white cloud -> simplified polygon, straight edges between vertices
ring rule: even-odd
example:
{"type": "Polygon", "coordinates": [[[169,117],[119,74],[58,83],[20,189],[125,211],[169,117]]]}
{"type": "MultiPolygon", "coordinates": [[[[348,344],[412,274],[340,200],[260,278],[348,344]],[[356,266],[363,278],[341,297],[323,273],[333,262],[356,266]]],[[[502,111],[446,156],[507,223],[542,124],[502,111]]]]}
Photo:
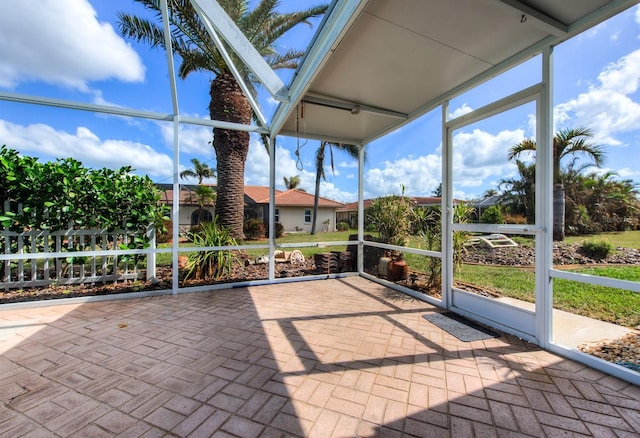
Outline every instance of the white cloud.
{"type": "Polygon", "coordinates": [[[437,187],[441,179],[441,157],[434,154],[424,156],[398,159],[394,161],[385,161],[381,167],[368,170],[365,175],[365,198],[371,198],[393,194],[400,194],[403,186],[405,187],[405,194],[413,196],[427,196],[437,187]]]}
{"type": "Polygon", "coordinates": [[[640,50],[636,50],[605,67],[598,77],[599,84],[591,86],[587,92],[581,94],[576,98],[557,105],[555,109],[555,119],[559,125],[575,125],[578,120],[580,126],[590,127],[594,133],[594,141],[601,144],[614,145],[623,144],[620,140],[616,138],[616,134],[637,130],[640,125],[640,104],[629,97],[637,92],[640,82],[640,50]]]}
{"type": "Polygon", "coordinates": [[[25,155],[42,157],[40,160],[71,157],[82,162],[86,167],[100,168],[105,167],[115,169],[124,166],[132,166],[138,174],[147,174],[151,177],[168,177],[172,175],[172,161],[169,156],[156,152],[149,146],[141,143],[111,139],[101,139],[94,133],[86,127],[77,127],[75,134],[55,129],[49,125],[43,124],[20,125],[0,120],[0,137],[6,145],[25,155]]]}
{"type": "Polygon", "coordinates": [[[109,23],[98,21],[95,11],[87,0],[3,0],[0,18],[0,87],[13,88],[21,82],[37,80],[78,89],[84,92],[90,91],[87,84],[91,81],[114,79],[127,82],[142,81],[144,77],[144,67],[137,53],[120,37],[109,23]]]}
{"type": "MultiPolygon", "coordinates": [[[[499,180],[512,172],[513,164],[508,159],[509,148],[524,139],[524,131],[519,129],[511,131],[506,130],[494,135],[475,128],[471,133],[462,132],[454,136],[453,160],[455,197],[462,199],[478,195],[474,193],[467,193],[462,189],[468,189],[472,192],[482,188],[490,181],[499,180]]],[[[385,161],[380,167],[368,170],[365,176],[365,194],[366,198],[400,193],[404,185],[406,195],[415,196],[429,196],[441,182],[441,157],[439,153],[415,157],[410,156],[393,161],[385,161]]]]}
{"type": "MultiPolygon", "coordinates": [[[[181,124],[179,128],[179,135],[180,151],[181,155],[193,155],[210,157],[214,155],[213,147],[211,143],[213,137],[212,128],[204,126],[190,125],[181,124]]],[[[169,123],[158,123],[164,141],[167,146],[173,147],[173,139],[174,133],[173,124],[169,123]]]]}
{"type": "Polygon", "coordinates": [[[346,161],[342,161],[339,163],[338,163],[337,167],[344,168],[353,168],[357,169],[358,167],[358,162],[357,160],[353,160],[348,162],[346,161]]]}
{"type": "Polygon", "coordinates": [[[618,176],[622,179],[629,179],[636,180],[636,181],[640,180],[640,170],[636,169],[632,169],[627,167],[617,170],[617,171],[618,176]]]}
{"type": "Polygon", "coordinates": [[[449,118],[450,120],[455,119],[459,117],[468,113],[472,112],[473,110],[467,103],[463,103],[462,107],[457,108],[451,113],[449,114],[449,118]]]}
{"type": "MultiPolygon", "coordinates": [[[[508,176],[513,171],[514,165],[508,158],[509,149],[524,139],[524,131],[520,129],[502,131],[495,135],[474,128],[472,133],[460,133],[454,137],[453,171],[454,175],[454,185],[456,190],[468,189],[484,191],[483,187],[489,184],[489,180],[501,179],[508,176]]],[[[456,197],[466,199],[461,192],[456,197]]],[[[471,193],[469,197],[476,197],[479,193],[471,193]]]]}
{"type": "MultiPolygon", "coordinates": [[[[340,202],[347,203],[354,201],[357,197],[357,192],[348,192],[343,190],[338,187],[332,182],[322,181],[320,185],[320,196],[340,202]]],[[[311,189],[310,193],[314,193],[311,189]]]]}
{"type": "Polygon", "coordinates": [[[504,130],[495,135],[479,129],[475,129],[471,132],[461,132],[455,135],[453,141],[454,161],[459,166],[470,169],[500,167],[504,165],[508,160],[509,149],[514,145],[520,142],[524,139],[524,131],[520,129],[512,130],[504,130]]]}

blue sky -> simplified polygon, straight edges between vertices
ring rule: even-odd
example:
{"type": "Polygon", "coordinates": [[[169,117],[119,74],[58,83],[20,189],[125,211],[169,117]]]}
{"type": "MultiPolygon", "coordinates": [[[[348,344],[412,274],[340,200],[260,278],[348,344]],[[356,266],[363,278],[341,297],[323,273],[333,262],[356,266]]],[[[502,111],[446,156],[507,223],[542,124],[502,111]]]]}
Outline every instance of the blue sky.
{"type": "MultiPolygon", "coordinates": [[[[128,0],[3,0],[0,9],[0,91],[34,95],[167,113],[172,112],[165,53],[122,38],[117,31],[117,11],[143,14],[141,7],[128,0]]],[[[637,6],[555,48],[554,109],[556,128],[584,126],[595,132],[592,141],[603,146],[608,154],[604,171],[613,170],[623,178],[640,182],[640,11],[637,6]]],[[[91,167],[117,167],[129,165],[158,182],[172,182],[172,124],[0,101],[0,143],[45,161],[71,156],[91,167]]],[[[440,113],[439,109],[369,145],[365,174],[365,198],[399,192],[404,185],[406,195],[429,196],[440,182],[441,154],[440,113]]],[[[454,132],[454,196],[471,199],[498,185],[501,179],[514,176],[514,165],[505,157],[511,145],[534,135],[535,119],[533,105],[528,105],[454,132]]],[[[450,114],[461,114],[540,81],[540,58],[536,58],[450,102],[450,114]]],[[[303,188],[313,193],[315,175],[314,156],[319,142],[280,137],[278,141],[276,184],[282,190],[284,176],[300,175],[303,188]],[[294,152],[299,146],[301,162],[297,164],[294,152]]],[[[341,153],[335,153],[335,174],[327,167],[320,195],[344,202],[357,200],[357,163],[341,153]]],[[[177,82],[181,115],[208,118],[210,74],[196,74],[177,82]]],[[[194,157],[215,167],[210,128],[183,126],[181,134],[180,169],[187,168],[194,157]]],[[[258,139],[252,140],[244,181],[251,185],[268,185],[268,157],[258,139]]],[[[318,19],[313,27],[302,26],[280,41],[279,48],[304,47],[317,29],[318,19]]],[[[288,11],[315,5],[316,1],[282,0],[280,9],[288,11]]],[[[276,102],[261,92],[259,100],[268,119],[276,108],[276,102]]],[[[286,84],[292,73],[280,72],[286,84]]]]}

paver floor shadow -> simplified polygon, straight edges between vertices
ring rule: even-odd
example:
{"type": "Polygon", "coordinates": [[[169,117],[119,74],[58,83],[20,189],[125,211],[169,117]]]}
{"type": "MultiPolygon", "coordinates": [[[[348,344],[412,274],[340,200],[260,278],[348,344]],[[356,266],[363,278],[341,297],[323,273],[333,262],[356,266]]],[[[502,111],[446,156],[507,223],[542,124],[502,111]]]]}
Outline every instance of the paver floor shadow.
{"type": "Polygon", "coordinates": [[[0,436],[341,436],[640,436],[640,391],[637,387],[551,353],[509,335],[481,341],[462,342],[425,320],[422,315],[440,310],[357,276],[343,279],[302,282],[138,299],[20,309],[0,309],[0,436]]]}

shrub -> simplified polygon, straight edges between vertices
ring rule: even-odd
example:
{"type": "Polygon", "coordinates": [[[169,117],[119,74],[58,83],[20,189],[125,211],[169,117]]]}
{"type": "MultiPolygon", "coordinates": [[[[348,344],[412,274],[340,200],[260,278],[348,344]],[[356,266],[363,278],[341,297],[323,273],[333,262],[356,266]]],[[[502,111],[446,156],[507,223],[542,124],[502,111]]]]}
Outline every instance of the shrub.
{"type": "MultiPolygon", "coordinates": [[[[0,193],[0,228],[21,231],[28,229],[58,231],[72,227],[76,229],[102,229],[110,231],[117,229],[126,229],[130,231],[145,231],[149,225],[155,225],[158,232],[162,231],[168,208],[160,203],[161,194],[149,177],[142,177],[131,174],[133,170],[129,165],[116,170],[87,168],[80,162],[72,158],[58,159],[54,162],[39,163],[37,158],[23,156],[3,145],[0,149],[0,180],[4,186],[0,193]],[[15,211],[4,211],[5,200],[15,211]]],[[[146,243],[143,239],[137,247],[142,248],[146,243]]]]}
{"type": "Polygon", "coordinates": [[[526,225],[527,223],[527,219],[525,216],[517,214],[511,215],[513,214],[505,214],[504,217],[504,223],[507,224],[515,224],[526,225]]]}
{"type": "Polygon", "coordinates": [[[170,220],[165,220],[164,223],[165,227],[163,231],[158,231],[156,238],[156,242],[160,244],[161,243],[167,243],[171,241],[173,236],[173,222],[170,220]]]}
{"type": "MultiPolygon", "coordinates": [[[[193,279],[214,280],[219,278],[226,273],[230,273],[234,260],[234,256],[230,250],[206,250],[204,251],[198,251],[190,254],[186,266],[183,281],[193,279]]],[[[189,233],[190,240],[198,247],[219,246],[232,246],[237,245],[236,241],[231,235],[230,230],[217,224],[217,216],[212,222],[206,222],[199,224],[199,231],[193,233],[189,233]]]]}
{"type": "Polygon", "coordinates": [[[243,225],[243,231],[246,239],[251,240],[256,240],[265,237],[266,233],[266,228],[263,222],[257,219],[250,219],[245,221],[243,225]]]}
{"type": "Polygon", "coordinates": [[[486,224],[504,224],[505,220],[504,216],[499,206],[493,205],[484,210],[481,215],[480,222],[486,224]]]}
{"type": "Polygon", "coordinates": [[[417,207],[413,208],[411,216],[411,235],[418,235],[434,227],[440,227],[440,214],[441,206],[427,206],[425,207],[417,207]]]}
{"type": "MultiPolygon", "coordinates": [[[[275,223],[275,230],[276,238],[280,238],[281,237],[284,235],[284,226],[280,223],[275,223]]],[[[268,228],[265,233],[266,236],[269,237],[268,228]]]]}
{"type": "Polygon", "coordinates": [[[610,253],[613,248],[611,244],[605,241],[584,241],[582,244],[582,250],[584,254],[590,257],[598,259],[605,259],[610,253]]]}
{"type": "Polygon", "coordinates": [[[194,235],[202,232],[202,225],[205,223],[199,223],[201,224],[192,225],[189,229],[185,236],[191,242],[194,235]]]}
{"type": "Polygon", "coordinates": [[[401,195],[394,195],[378,198],[372,201],[365,214],[370,224],[379,232],[379,236],[383,243],[400,246],[404,246],[408,239],[411,229],[411,213],[413,205],[413,201],[409,198],[404,196],[404,186],[401,195]]]}
{"type": "Polygon", "coordinates": [[[336,223],[336,230],[339,231],[348,231],[350,228],[349,223],[344,221],[343,221],[336,223]]]}

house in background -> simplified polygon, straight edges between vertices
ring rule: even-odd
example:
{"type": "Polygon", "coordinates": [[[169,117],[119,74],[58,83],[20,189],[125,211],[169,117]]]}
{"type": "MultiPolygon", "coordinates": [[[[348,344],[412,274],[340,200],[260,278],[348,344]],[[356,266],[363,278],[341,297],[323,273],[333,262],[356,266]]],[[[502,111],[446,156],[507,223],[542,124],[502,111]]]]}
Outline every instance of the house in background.
{"type": "MultiPolygon", "coordinates": [[[[345,205],[338,209],[336,213],[336,218],[337,222],[347,222],[350,228],[357,228],[358,224],[358,202],[354,202],[345,205]]],[[[372,200],[370,199],[366,199],[363,201],[364,205],[365,212],[371,204],[372,200]]],[[[365,222],[366,224],[366,217],[365,222]]]]}
{"type": "MultiPolygon", "coordinates": [[[[283,225],[285,233],[299,231],[310,232],[313,216],[314,196],[301,190],[293,189],[285,191],[275,190],[275,221],[283,225]]],[[[180,205],[179,226],[181,231],[187,231],[190,227],[199,223],[213,220],[214,210],[214,203],[210,202],[201,208],[194,192],[196,185],[180,185],[180,194],[179,199],[180,205]]],[[[261,220],[268,227],[269,209],[269,187],[263,186],[245,186],[244,203],[244,220],[255,219],[261,220]]],[[[345,204],[325,198],[320,197],[316,225],[316,232],[335,231],[336,219],[336,210],[345,204]]],[[[175,198],[172,184],[155,184],[161,191],[161,202],[172,207],[175,198]]],[[[216,186],[211,185],[212,189],[216,190],[216,186]]]]}
{"type": "MultiPolygon", "coordinates": [[[[276,190],[275,203],[275,220],[283,225],[285,232],[298,231],[310,232],[313,218],[314,195],[305,192],[297,189],[293,189],[282,192],[276,190]]],[[[322,232],[335,231],[336,227],[336,210],[345,204],[326,198],[320,197],[318,207],[318,216],[316,220],[316,232],[322,232]]],[[[266,203],[268,208],[268,197],[266,203]]]]}

